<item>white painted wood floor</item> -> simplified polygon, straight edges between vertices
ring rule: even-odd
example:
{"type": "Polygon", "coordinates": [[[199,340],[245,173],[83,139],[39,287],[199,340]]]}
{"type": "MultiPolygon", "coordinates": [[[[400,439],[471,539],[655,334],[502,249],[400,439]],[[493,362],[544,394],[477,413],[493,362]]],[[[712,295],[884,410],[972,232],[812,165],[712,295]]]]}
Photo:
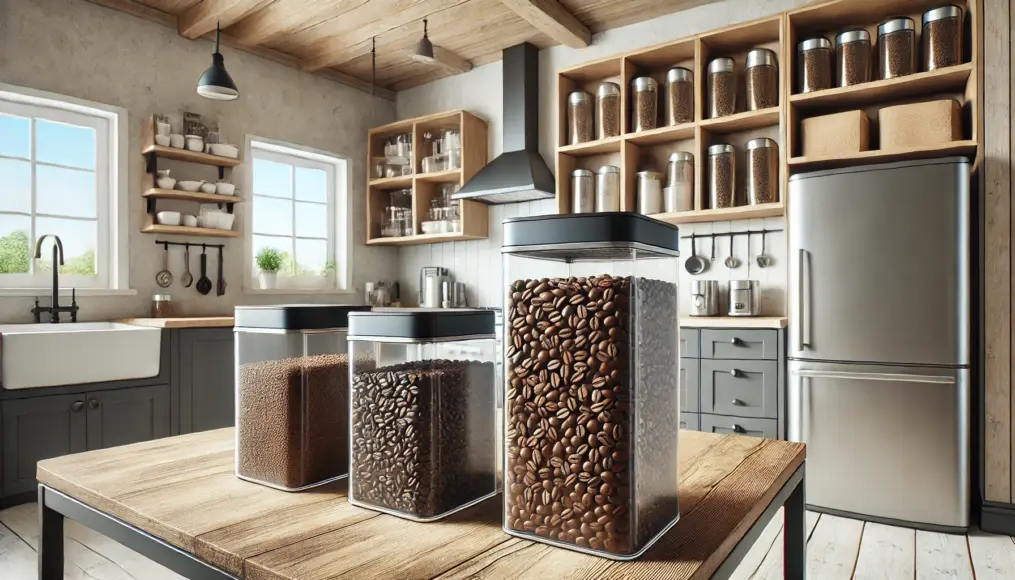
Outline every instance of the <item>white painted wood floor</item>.
{"type": "MultiPolygon", "coordinates": [[[[808,512],[808,577],[817,580],[857,579],[914,580],[952,579],[957,580],[998,580],[1015,578],[1015,542],[1012,537],[973,532],[966,536],[940,534],[865,522],[808,512]]],[[[182,577],[87,528],[68,520],[65,525],[66,579],[121,580],[178,580],[182,577]]],[[[38,528],[36,504],[31,503],[0,511],[0,580],[36,580],[38,528]]],[[[732,577],[736,580],[774,580],[782,578],[782,514],[774,519],[732,577]]]]}

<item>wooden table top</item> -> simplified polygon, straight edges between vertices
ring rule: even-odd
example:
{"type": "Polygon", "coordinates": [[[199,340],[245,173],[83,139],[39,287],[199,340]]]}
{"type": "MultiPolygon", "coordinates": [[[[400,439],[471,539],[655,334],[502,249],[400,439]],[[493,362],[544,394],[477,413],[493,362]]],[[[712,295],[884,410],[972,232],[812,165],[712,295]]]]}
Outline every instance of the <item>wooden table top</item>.
{"type": "Polygon", "coordinates": [[[235,325],[233,316],[206,316],[204,317],[184,317],[162,318],[126,318],[114,320],[114,322],[148,327],[161,328],[203,328],[226,327],[231,328],[235,325]]]}
{"type": "Polygon", "coordinates": [[[503,532],[501,495],[435,523],[417,523],[351,506],[346,500],[344,482],[300,493],[287,493],[244,481],[234,477],[234,429],[228,428],[39,461],[37,475],[41,483],[128,523],[238,577],[254,579],[316,579],[346,577],[358,579],[492,578],[619,578],[665,580],[709,578],[804,460],[804,445],[767,439],[680,431],[680,521],[638,561],[618,562],[512,537],[503,532]]]}

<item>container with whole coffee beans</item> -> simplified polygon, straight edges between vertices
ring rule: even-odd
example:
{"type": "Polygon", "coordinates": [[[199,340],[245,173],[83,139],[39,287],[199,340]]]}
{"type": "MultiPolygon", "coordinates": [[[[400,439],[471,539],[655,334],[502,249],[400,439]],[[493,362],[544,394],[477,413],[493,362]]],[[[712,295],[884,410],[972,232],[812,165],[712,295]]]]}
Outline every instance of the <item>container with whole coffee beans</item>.
{"type": "Polygon", "coordinates": [[[944,5],[925,12],[922,17],[922,32],[921,36],[922,52],[922,70],[931,71],[950,66],[961,64],[962,60],[963,38],[963,10],[957,5],[944,5]]]}
{"type": "Polygon", "coordinates": [[[816,37],[800,42],[797,47],[796,84],[797,93],[808,93],[832,88],[832,46],[829,40],[823,37],[816,37]]]}
{"type": "Polygon", "coordinates": [[[504,529],[512,535],[623,561],[639,557],[678,520],[679,336],[678,300],[679,232],[677,226],[629,212],[511,218],[504,221],[503,254],[506,289],[504,315],[504,529]]]}
{"type": "Polygon", "coordinates": [[[351,314],[349,339],[352,362],[349,423],[351,446],[349,469],[349,502],[358,506],[421,522],[438,520],[497,494],[496,351],[495,314],[492,310],[464,309],[391,309],[351,314]]]}
{"type": "Polygon", "coordinates": [[[878,79],[890,79],[912,74],[917,72],[916,34],[914,21],[907,17],[897,17],[882,22],[878,27],[878,79]]]}
{"type": "Polygon", "coordinates": [[[236,435],[235,472],[239,478],[287,491],[297,491],[317,486],[345,477],[348,472],[348,396],[349,364],[347,342],[348,316],[351,312],[369,310],[370,306],[293,305],[289,306],[240,306],[235,308],[235,373],[236,435]]]}

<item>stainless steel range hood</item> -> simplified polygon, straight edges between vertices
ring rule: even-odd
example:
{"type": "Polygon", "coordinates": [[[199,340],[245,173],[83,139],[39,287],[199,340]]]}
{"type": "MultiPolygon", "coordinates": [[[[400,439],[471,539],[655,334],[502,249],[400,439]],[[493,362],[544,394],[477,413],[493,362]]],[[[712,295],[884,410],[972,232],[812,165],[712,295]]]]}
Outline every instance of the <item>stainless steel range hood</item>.
{"type": "Polygon", "coordinates": [[[555,197],[555,183],[553,175],[538,152],[538,111],[539,105],[538,48],[528,43],[524,43],[503,50],[503,138],[504,152],[472,177],[452,198],[478,201],[489,204],[514,203],[555,197]]]}

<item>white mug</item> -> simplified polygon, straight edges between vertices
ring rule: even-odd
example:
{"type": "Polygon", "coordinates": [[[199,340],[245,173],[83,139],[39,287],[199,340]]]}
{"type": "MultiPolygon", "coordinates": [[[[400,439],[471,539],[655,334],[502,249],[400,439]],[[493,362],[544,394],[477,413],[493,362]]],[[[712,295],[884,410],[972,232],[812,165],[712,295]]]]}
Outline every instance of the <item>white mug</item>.
{"type": "Polygon", "coordinates": [[[170,134],[170,146],[174,148],[178,148],[180,149],[184,148],[185,142],[185,137],[181,134],[170,134]]]}

